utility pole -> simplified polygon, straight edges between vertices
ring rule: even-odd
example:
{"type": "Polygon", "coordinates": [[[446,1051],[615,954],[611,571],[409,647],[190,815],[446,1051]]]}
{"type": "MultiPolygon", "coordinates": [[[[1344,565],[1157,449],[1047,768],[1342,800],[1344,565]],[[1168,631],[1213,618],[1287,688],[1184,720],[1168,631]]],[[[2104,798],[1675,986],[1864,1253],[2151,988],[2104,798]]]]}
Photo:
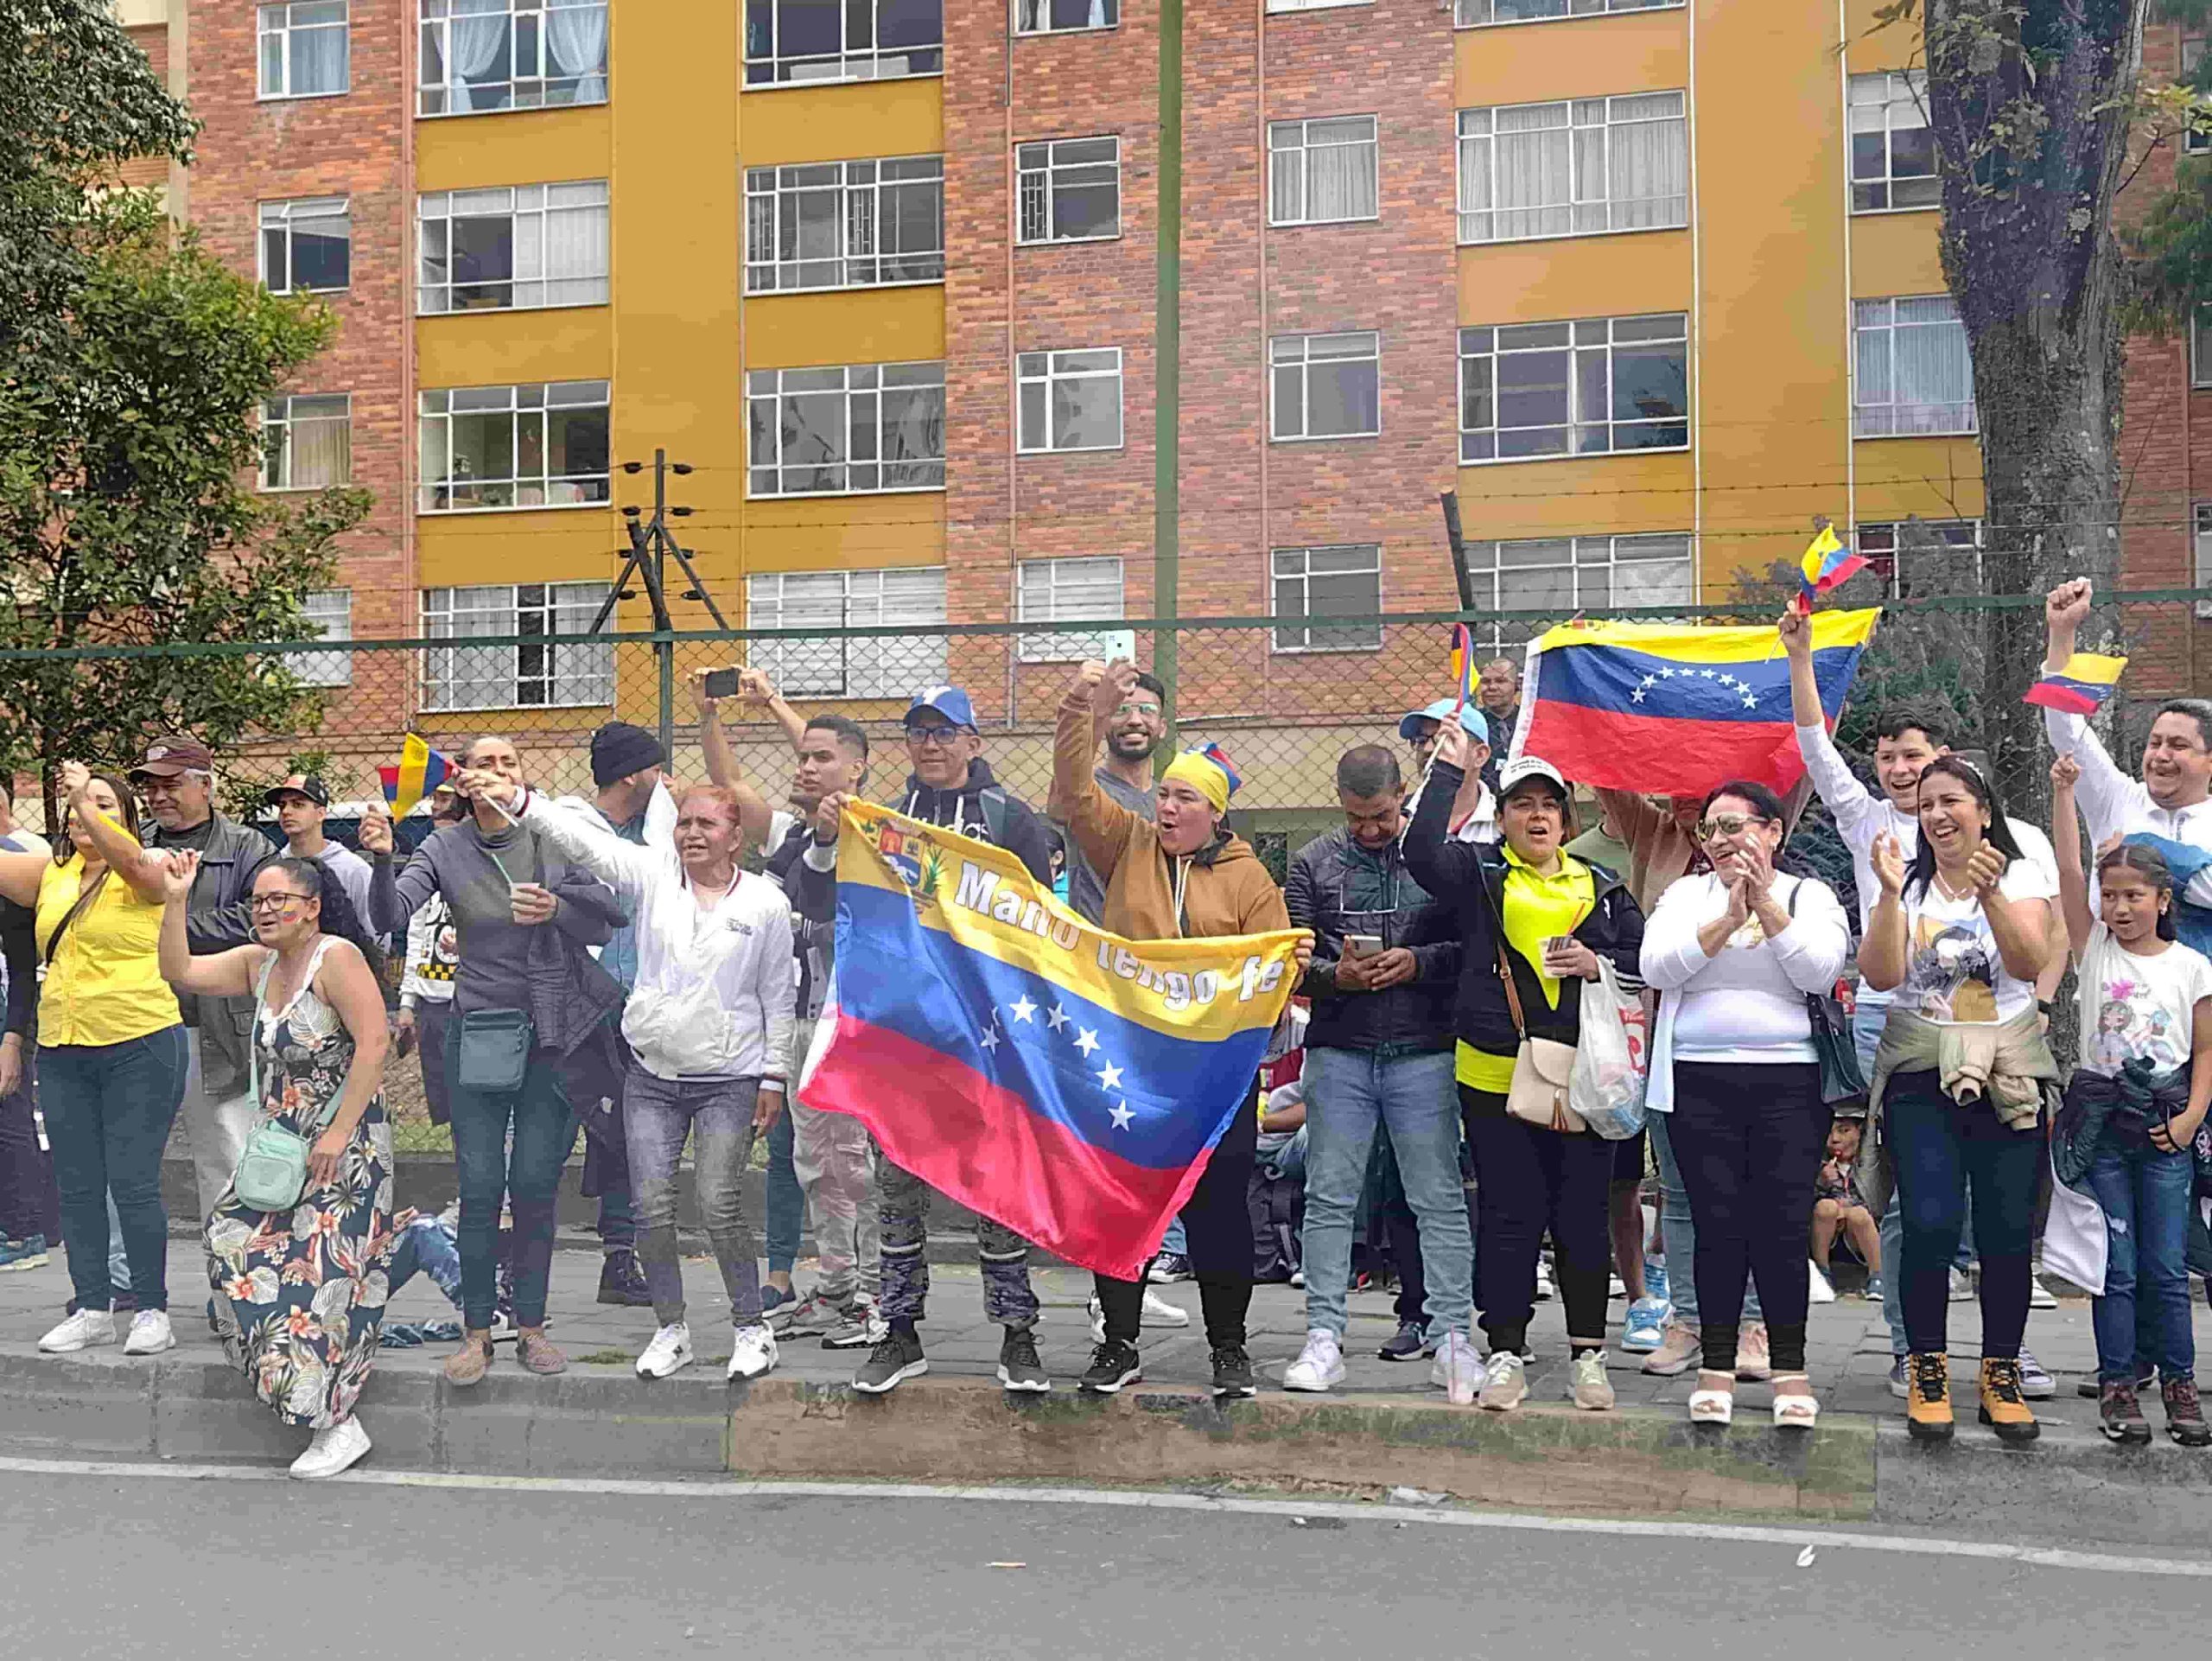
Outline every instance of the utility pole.
{"type": "MultiPolygon", "coordinates": [[[[639,506],[622,507],[629,542],[625,565],[587,633],[604,632],[619,601],[634,597],[635,590],[627,586],[633,573],[642,581],[658,636],[654,648],[658,673],[658,736],[664,754],[673,754],[675,688],[673,620],[665,600],[664,561],[674,557],[690,585],[679,597],[704,605],[718,628],[729,627],[689,557],[668,527],[668,519],[688,517],[694,512],[690,506],[670,506],[667,501],[667,474],[690,475],[693,469],[688,462],[668,462],[664,449],[656,449],[653,460],[654,500],[652,519],[645,521],[639,506]]],[[[633,461],[621,464],[621,471],[632,476],[643,471],[643,464],[633,461]]]]}
{"type": "Polygon", "coordinates": [[[1161,625],[1154,634],[1154,672],[1166,690],[1166,739],[1159,750],[1160,767],[1174,754],[1177,742],[1179,637],[1174,624],[1179,608],[1180,247],[1182,220],[1184,0],[1160,0],[1158,98],[1160,130],[1156,259],[1155,369],[1155,542],[1153,612],[1161,625]]]}

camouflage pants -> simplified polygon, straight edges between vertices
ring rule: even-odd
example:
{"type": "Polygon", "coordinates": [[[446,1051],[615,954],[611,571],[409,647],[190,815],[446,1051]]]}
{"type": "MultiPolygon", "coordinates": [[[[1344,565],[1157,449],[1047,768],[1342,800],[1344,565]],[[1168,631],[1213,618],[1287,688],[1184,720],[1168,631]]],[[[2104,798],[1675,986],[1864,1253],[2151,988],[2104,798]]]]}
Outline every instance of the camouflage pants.
{"type": "MultiPolygon", "coordinates": [[[[925,1181],[897,1166],[877,1149],[876,1195],[880,1228],[881,1314],[885,1319],[923,1320],[929,1286],[929,1270],[925,1255],[928,1212],[935,1192],[925,1181]]],[[[1010,1229],[981,1215],[976,1219],[986,1316],[994,1322],[1026,1328],[1034,1325],[1039,1307],[1030,1282],[1027,1265],[1028,1244],[1010,1229]]]]}

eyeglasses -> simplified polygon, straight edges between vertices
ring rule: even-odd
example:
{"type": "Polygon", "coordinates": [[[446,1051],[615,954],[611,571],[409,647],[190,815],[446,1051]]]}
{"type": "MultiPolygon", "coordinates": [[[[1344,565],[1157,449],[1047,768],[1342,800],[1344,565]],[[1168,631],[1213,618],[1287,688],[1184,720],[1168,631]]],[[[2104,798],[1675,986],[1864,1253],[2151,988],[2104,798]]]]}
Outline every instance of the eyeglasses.
{"type": "Polygon", "coordinates": [[[949,748],[961,736],[961,729],[951,726],[917,726],[907,727],[906,735],[908,743],[916,748],[949,748]]]}
{"type": "Polygon", "coordinates": [[[1694,833],[1700,841],[1710,841],[1720,837],[1732,837],[1742,835],[1751,825],[1772,822],[1762,816],[1717,815],[1702,821],[1694,827],[1694,833]]]}
{"type": "Polygon", "coordinates": [[[1161,712],[1161,706],[1157,703],[1147,702],[1144,703],[1125,703],[1117,706],[1114,713],[1118,716],[1126,716],[1133,714],[1146,716],[1158,716],[1161,712]]]}
{"type": "Polygon", "coordinates": [[[285,909],[294,901],[306,901],[315,897],[292,891],[266,894],[257,894],[251,897],[249,902],[251,909],[255,912],[280,912],[285,909]]]}

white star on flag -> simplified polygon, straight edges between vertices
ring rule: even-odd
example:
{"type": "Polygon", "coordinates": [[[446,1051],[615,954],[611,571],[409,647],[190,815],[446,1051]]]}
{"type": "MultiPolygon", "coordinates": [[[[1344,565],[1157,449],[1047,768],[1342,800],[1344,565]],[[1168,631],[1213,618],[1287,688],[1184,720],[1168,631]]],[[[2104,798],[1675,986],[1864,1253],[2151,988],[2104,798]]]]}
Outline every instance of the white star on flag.
{"type": "Polygon", "coordinates": [[[995,1022],[993,1027],[983,1033],[978,1041],[986,1051],[995,1053],[996,1048],[1002,1040],[995,1022]]]}
{"type": "Polygon", "coordinates": [[[1110,1091],[1118,1088],[1122,1071],[1109,1062],[1099,1074],[1103,1089],[1110,1091]]]}
{"type": "Polygon", "coordinates": [[[1134,1117],[1133,1111],[1127,1108],[1126,1102],[1121,1102],[1109,1111],[1109,1117],[1115,1130],[1127,1130],[1134,1117]]]}
{"type": "Polygon", "coordinates": [[[1755,710],[1758,706],[1758,698],[1747,690],[1741,700],[1745,708],[1755,710]]]}
{"type": "Polygon", "coordinates": [[[1068,1024],[1069,1018],[1063,1004],[1056,1004],[1047,1013],[1048,1030],[1059,1031],[1068,1024]]]}
{"type": "Polygon", "coordinates": [[[1038,1007],[1028,1000],[1026,994],[1008,1007],[1008,1010],[1019,1021],[1028,1022],[1032,1021],[1038,1007]]]}
{"type": "Polygon", "coordinates": [[[1646,694],[1644,689],[1639,687],[1630,693],[1631,701],[1640,703],[1645,700],[1646,694]]]}
{"type": "Polygon", "coordinates": [[[1086,1028],[1080,1030],[1080,1035],[1073,1041],[1087,1058],[1100,1046],[1095,1031],[1086,1028]]]}

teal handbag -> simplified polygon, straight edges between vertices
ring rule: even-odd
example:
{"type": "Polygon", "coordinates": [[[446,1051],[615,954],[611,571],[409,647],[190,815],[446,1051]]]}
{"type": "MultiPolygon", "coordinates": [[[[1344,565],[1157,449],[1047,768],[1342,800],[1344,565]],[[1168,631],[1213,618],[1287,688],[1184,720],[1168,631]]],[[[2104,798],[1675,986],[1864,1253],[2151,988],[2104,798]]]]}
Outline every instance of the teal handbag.
{"type": "MultiPolygon", "coordinates": [[[[276,961],[272,953],[255,983],[254,1029],[250,1049],[251,1090],[258,1120],[247,1139],[233,1175],[232,1190],[244,1206],[263,1212],[282,1212],[295,1209],[306,1190],[313,1140],[262,1117],[258,1072],[259,1032],[267,980],[276,961]]],[[[343,1091],[335,1093],[315,1128],[318,1136],[334,1117],[343,1091]]],[[[302,993],[312,984],[321,952],[301,984],[302,993]]]]}

